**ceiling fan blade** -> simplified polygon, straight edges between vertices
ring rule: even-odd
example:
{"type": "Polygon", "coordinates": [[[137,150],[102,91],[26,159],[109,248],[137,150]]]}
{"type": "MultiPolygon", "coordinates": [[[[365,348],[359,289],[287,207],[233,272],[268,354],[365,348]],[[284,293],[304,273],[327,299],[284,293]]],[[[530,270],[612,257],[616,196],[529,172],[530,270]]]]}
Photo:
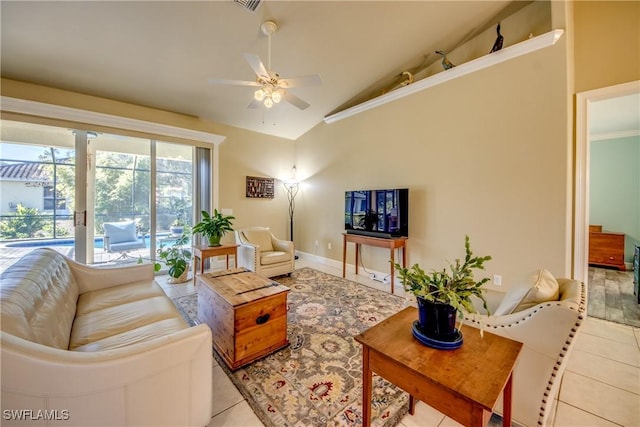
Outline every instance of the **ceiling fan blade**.
{"type": "Polygon", "coordinates": [[[255,99],[254,99],[248,104],[247,108],[251,109],[255,109],[259,108],[262,104],[262,102],[255,99]]]}
{"type": "Polygon", "coordinates": [[[268,78],[269,74],[263,63],[257,55],[245,53],[244,56],[246,60],[249,64],[258,77],[263,76],[268,78]]]}
{"type": "Polygon", "coordinates": [[[300,98],[288,92],[284,95],[284,100],[288,102],[298,108],[302,110],[304,110],[310,106],[310,104],[309,104],[300,98]]]}
{"type": "Polygon", "coordinates": [[[257,82],[237,80],[215,79],[210,79],[207,81],[211,84],[224,84],[228,85],[245,86],[250,86],[255,87],[260,86],[262,85],[257,82]]]}
{"type": "Polygon", "coordinates": [[[289,88],[289,87],[304,86],[317,86],[322,85],[322,79],[317,75],[309,75],[305,76],[302,76],[283,79],[278,80],[281,86],[289,88]]]}

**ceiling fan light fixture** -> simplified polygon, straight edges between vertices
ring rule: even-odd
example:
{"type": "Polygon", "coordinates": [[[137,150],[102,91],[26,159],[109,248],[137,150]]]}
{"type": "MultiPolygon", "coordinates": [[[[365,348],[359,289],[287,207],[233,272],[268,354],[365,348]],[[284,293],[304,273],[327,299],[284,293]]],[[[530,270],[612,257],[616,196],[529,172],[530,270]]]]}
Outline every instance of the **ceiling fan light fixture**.
{"type": "Polygon", "coordinates": [[[254,94],[254,98],[259,101],[263,101],[265,98],[265,91],[262,89],[258,89],[254,94]]]}
{"type": "MultiPolygon", "coordinates": [[[[293,94],[286,92],[288,88],[296,86],[315,85],[322,84],[318,75],[296,77],[289,79],[281,79],[278,73],[274,72],[271,68],[271,35],[278,30],[277,24],[273,21],[266,21],[261,26],[262,33],[268,37],[268,62],[266,67],[257,55],[249,54],[245,54],[245,59],[256,75],[256,81],[250,81],[210,79],[211,83],[220,84],[218,83],[244,86],[259,87],[254,93],[254,100],[250,103],[248,108],[254,108],[261,103],[267,108],[272,108],[274,105],[284,101],[301,110],[305,110],[310,105],[293,94]]],[[[251,1],[249,0],[237,0],[240,1],[251,1]]]]}

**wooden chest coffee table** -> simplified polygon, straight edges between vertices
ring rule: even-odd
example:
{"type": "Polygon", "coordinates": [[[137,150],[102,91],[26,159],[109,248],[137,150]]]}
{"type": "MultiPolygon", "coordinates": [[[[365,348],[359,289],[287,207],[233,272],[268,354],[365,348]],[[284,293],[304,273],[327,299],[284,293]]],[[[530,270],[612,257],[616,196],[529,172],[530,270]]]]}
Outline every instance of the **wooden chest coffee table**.
{"type": "Polygon", "coordinates": [[[211,327],[214,348],[232,370],[254,361],[288,345],[287,334],[287,296],[289,288],[241,268],[197,275],[198,309],[198,319],[211,327]]]}

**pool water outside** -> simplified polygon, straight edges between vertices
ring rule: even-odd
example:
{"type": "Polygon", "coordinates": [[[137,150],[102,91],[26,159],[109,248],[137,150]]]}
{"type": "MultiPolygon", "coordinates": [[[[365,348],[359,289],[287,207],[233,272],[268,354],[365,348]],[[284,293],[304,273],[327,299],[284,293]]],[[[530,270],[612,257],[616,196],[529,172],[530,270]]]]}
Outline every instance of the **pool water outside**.
{"type": "MultiPolygon", "coordinates": [[[[66,246],[73,247],[76,239],[68,238],[63,239],[32,240],[27,240],[8,243],[3,246],[8,247],[37,247],[60,246],[66,246]]],[[[158,246],[162,243],[166,245],[176,241],[169,238],[172,236],[168,233],[163,233],[156,235],[156,241],[158,246]]],[[[103,248],[103,237],[96,237],[94,240],[94,246],[97,250],[103,248]]],[[[146,235],[144,238],[145,242],[145,247],[150,247],[150,236],[146,235]]],[[[141,237],[138,237],[138,240],[142,241],[141,237]]]]}

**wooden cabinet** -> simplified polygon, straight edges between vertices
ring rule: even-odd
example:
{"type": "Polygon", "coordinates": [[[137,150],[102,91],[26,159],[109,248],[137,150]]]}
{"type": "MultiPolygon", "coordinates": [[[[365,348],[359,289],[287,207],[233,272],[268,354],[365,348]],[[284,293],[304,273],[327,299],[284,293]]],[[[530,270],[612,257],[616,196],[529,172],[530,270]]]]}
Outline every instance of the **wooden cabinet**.
{"type": "Polygon", "coordinates": [[[593,265],[615,267],[621,270],[625,271],[624,257],[625,237],[625,233],[606,232],[602,232],[602,226],[590,226],[589,239],[589,264],[593,265]]]}

